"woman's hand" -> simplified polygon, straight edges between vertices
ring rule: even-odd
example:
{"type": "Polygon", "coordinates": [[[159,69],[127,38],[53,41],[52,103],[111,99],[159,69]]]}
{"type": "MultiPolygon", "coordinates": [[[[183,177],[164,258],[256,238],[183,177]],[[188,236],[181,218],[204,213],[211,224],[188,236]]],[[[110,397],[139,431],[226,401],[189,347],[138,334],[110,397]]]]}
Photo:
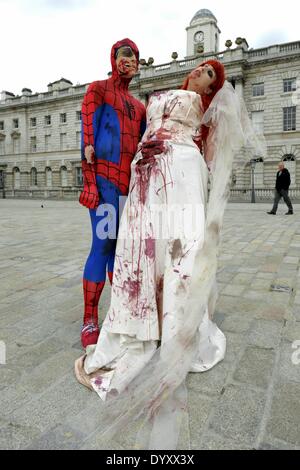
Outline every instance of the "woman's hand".
{"type": "Polygon", "coordinates": [[[211,160],[212,161],[208,161],[206,162],[209,173],[213,172],[212,171],[213,161],[211,160]]]}
{"type": "Polygon", "coordinates": [[[87,147],[86,145],[84,152],[87,163],[92,164],[90,163],[94,163],[95,159],[95,154],[94,147],[92,145],[88,145],[87,147]]]}

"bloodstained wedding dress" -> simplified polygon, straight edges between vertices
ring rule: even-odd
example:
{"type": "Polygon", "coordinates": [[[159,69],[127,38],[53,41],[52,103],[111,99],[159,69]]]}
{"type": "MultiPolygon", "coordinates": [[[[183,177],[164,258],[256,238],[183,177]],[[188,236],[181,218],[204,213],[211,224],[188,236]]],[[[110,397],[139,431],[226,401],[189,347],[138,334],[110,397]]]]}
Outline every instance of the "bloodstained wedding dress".
{"type": "MultiPolygon", "coordinates": [[[[112,369],[99,374],[90,381],[96,391],[103,400],[109,390],[116,390],[120,393],[151,357],[157,348],[159,340],[163,343],[178,331],[186,320],[183,307],[189,294],[190,285],[196,254],[203,244],[208,182],[208,169],[205,161],[193,139],[197,137],[203,115],[200,96],[193,91],[173,90],[152,97],[147,110],[147,129],[143,137],[141,150],[137,152],[131,167],[131,180],[128,199],[123,212],[118,236],[110,307],[105,319],[95,351],[86,357],[84,367],[88,374],[104,367],[112,369]],[[189,236],[194,231],[194,238],[189,236]]],[[[207,309],[200,327],[199,346],[190,370],[196,372],[208,370],[224,358],[226,342],[224,335],[211,320],[207,309]]]]}
{"type": "Polygon", "coordinates": [[[117,244],[110,307],[103,324],[97,345],[81,361],[89,384],[109,405],[103,418],[103,436],[109,438],[121,427],[138,417],[144,419],[143,430],[139,432],[137,448],[172,449],[176,447],[186,405],[185,377],[189,371],[198,372],[207,371],[224,358],[226,343],[225,337],[212,320],[216,299],[216,286],[217,250],[232,168],[233,156],[249,138],[251,130],[247,113],[231,85],[226,81],[222,88],[214,97],[207,111],[203,114],[200,95],[192,91],[174,90],[152,96],[147,109],[147,129],[131,166],[131,182],[120,225],[117,244]],[[207,198],[209,173],[207,164],[194,141],[199,134],[201,123],[211,127],[205,154],[212,173],[209,202],[207,198]]]}

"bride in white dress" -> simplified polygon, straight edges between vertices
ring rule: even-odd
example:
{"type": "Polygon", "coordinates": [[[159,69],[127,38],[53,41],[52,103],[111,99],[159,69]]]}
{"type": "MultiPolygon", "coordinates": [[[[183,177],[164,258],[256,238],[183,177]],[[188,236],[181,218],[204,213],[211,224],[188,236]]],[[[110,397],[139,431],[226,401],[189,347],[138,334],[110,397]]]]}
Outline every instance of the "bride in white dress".
{"type": "MultiPolygon", "coordinates": [[[[151,97],[147,110],[147,128],[131,167],[131,179],[129,193],[121,219],[116,250],[110,307],[104,321],[97,345],[88,348],[87,354],[76,361],[75,371],[78,381],[96,391],[104,401],[112,397],[121,397],[111,413],[111,421],[127,413],[126,407],[136,408],[133,414],[144,410],[152,419],[152,437],[147,444],[152,448],[159,448],[161,433],[168,433],[166,417],[168,408],[177,417],[179,410],[184,408],[185,396],[183,385],[186,373],[207,371],[224,358],[226,346],[225,336],[212,320],[216,296],[216,262],[219,233],[227,197],[228,183],[232,166],[232,140],[220,150],[220,145],[229,138],[225,123],[221,133],[218,127],[225,115],[231,117],[233,125],[241,127],[237,98],[232,87],[225,81],[224,67],[218,61],[208,61],[199,66],[190,74],[183,90],[171,90],[151,97]],[[197,145],[203,123],[211,127],[208,136],[202,140],[203,156],[197,145]],[[208,205],[208,178],[211,170],[213,181],[208,205]],[[223,161],[218,163],[216,155],[221,152],[223,161]],[[221,102],[227,106],[224,113],[221,102]],[[222,108],[222,116],[217,107],[222,108]],[[157,422],[153,422],[154,414],[157,422]]],[[[165,435],[163,448],[174,448],[178,436],[173,424],[169,442],[165,435]]],[[[234,137],[238,148],[242,140],[236,129],[234,137]]]]}

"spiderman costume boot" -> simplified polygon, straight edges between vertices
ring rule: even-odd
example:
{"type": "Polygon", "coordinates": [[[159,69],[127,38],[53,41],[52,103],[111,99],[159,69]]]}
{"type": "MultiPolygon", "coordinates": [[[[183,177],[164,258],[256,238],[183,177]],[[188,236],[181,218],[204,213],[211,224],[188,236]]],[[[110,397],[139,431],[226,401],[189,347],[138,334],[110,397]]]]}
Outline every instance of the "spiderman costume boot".
{"type": "Polygon", "coordinates": [[[105,282],[94,282],[83,279],[84,303],[84,319],[82,328],[81,333],[81,341],[83,348],[85,348],[90,345],[96,344],[97,342],[100,331],[98,323],[98,307],[100,296],[102,292],[105,282]]]}

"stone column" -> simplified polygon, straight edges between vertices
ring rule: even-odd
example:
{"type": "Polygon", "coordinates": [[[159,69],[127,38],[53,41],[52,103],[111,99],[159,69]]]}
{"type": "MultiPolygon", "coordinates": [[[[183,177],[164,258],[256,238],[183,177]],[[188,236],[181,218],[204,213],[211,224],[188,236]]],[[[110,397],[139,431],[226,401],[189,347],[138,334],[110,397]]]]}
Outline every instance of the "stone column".
{"type": "Polygon", "coordinates": [[[235,78],[235,90],[239,97],[243,98],[244,86],[244,81],[242,76],[239,76],[235,78]]]}

